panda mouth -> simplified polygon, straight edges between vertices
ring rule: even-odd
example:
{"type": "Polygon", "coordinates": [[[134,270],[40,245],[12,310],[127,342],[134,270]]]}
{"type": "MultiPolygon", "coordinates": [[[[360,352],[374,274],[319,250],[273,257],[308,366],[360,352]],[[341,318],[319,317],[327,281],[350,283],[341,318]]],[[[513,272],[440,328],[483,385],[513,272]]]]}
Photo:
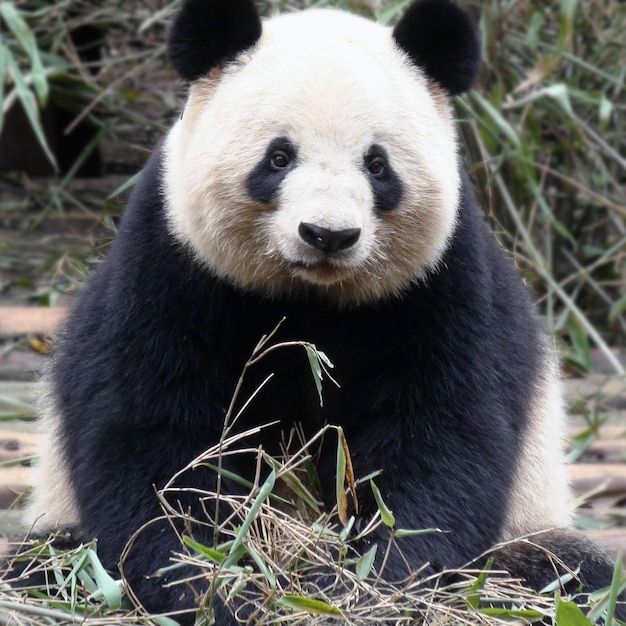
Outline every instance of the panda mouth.
{"type": "Polygon", "coordinates": [[[345,278],[347,272],[347,268],[323,260],[312,263],[307,263],[302,261],[292,262],[292,267],[296,275],[308,282],[325,285],[335,283],[345,278]]]}

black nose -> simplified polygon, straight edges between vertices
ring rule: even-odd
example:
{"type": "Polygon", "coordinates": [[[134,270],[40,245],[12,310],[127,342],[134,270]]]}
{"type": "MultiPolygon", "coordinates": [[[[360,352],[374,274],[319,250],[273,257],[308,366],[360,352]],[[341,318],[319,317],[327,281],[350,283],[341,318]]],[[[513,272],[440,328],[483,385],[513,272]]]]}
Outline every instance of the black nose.
{"type": "Polygon", "coordinates": [[[361,230],[357,228],[335,231],[307,223],[300,223],[298,230],[300,235],[304,241],[316,249],[324,253],[332,253],[352,247],[359,239],[361,230]]]}

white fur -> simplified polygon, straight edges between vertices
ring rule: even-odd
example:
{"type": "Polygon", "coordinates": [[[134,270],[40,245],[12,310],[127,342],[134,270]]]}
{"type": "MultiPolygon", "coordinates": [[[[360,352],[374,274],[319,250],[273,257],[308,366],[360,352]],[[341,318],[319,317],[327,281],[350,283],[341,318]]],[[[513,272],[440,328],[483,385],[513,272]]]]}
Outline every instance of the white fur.
{"type": "Polygon", "coordinates": [[[41,430],[46,435],[42,437],[39,463],[35,467],[33,479],[33,488],[28,506],[25,510],[23,520],[28,529],[33,529],[40,533],[77,525],[79,519],[74,491],[69,479],[69,472],[65,459],[65,454],[58,432],[61,422],[53,394],[46,383],[40,383],[41,392],[38,404],[39,424],[41,430]]]}
{"type": "Polygon", "coordinates": [[[433,91],[426,77],[396,48],[389,29],[348,13],[331,10],[310,10],[267,20],[258,46],[223,71],[216,71],[193,86],[182,118],[171,131],[165,145],[165,196],[172,233],[189,245],[199,259],[219,275],[243,287],[277,294],[314,287],[343,303],[370,300],[399,291],[438,263],[454,228],[460,189],[455,128],[447,103],[433,91]],[[286,135],[298,148],[298,166],[285,178],[275,205],[263,206],[250,200],[246,187],[247,176],[261,160],[272,139],[286,135]],[[377,211],[362,160],[373,143],[383,146],[404,187],[402,201],[394,211],[377,211]],[[362,228],[359,244],[332,259],[318,272],[319,255],[299,238],[297,226],[306,221],[331,229],[362,228]]]}
{"type": "Polygon", "coordinates": [[[507,541],[538,530],[556,527],[570,527],[572,520],[572,499],[563,457],[564,431],[566,418],[558,375],[556,360],[546,359],[542,379],[537,383],[528,421],[525,431],[522,435],[522,447],[519,453],[517,471],[510,491],[511,495],[506,524],[503,529],[501,539],[507,541]]]}

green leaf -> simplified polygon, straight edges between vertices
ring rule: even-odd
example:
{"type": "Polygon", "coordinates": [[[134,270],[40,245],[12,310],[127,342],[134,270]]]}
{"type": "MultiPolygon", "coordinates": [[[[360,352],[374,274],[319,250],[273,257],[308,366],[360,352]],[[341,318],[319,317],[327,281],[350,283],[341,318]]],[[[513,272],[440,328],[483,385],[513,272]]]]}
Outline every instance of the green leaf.
{"type": "Polygon", "coordinates": [[[23,107],[33,131],[48,160],[56,167],[56,160],[48,145],[43,128],[40,121],[38,108],[33,94],[28,87],[24,78],[14,58],[10,55],[6,59],[8,70],[14,81],[14,87],[17,92],[20,101],[23,107]]]}
{"type": "Polygon", "coordinates": [[[619,599],[619,597],[626,585],[626,580],[623,574],[623,554],[619,552],[616,560],[610,589],[609,606],[606,623],[611,623],[615,610],[616,604],[619,599]]]}
{"type": "Polygon", "coordinates": [[[112,610],[116,610],[120,609],[122,602],[122,594],[119,581],[114,580],[103,567],[95,551],[91,548],[86,551],[99,589],[102,593],[108,606],[112,610]]]}
{"type": "Polygon", "coordinates": [[[306,472],[309,483],[314,492],[314,496],[319,500],[323,499],[322,498],[322,489],[321,484],[315,463],[314,464],[311,458],[307,458],[303,461],[302,465],[306,472]]]}
{"type": "Polygon", "coordinates": [[[11,54],[9,49],[0,41],[0,133],[1,135],[4,121],[3,106],[4,108],[4,90],[6,81],[7,69],[7,57],[11,54]]]}
{"type": "Polygon", "coordinates": [[[339,384],[331,375],[329,370],[334,368],[334,365],[327,355],[322,351],[316,349],[316,353],[323,371],[327,378],[336,386],[340,388],[339,384]]]}
{"type": "Polygon", "coordinates": [[[467,608],[476,610],[479,608],[480,600],[480,591],[483,590],[486,581],[494,562],[494,557],[490,557],[482,570],[470,588],[469,593],[466,599],[467,608]]]}
{"type": "Polygon", "coordinates": [[[244,478],[239,475],[224,468],[220,468],[216,465],[206,462],[202,464],[203,466],[211,469],[225,478],[250,489],[254,488],[254,483],[244,478]]]}
{"type": "Polygon", "coordinates": [[[563,588],[570,582],[575,579],[573,577],[579,573],[578,569],[575,572],[571,573],[568,572],[557,578],[541,589],[539,592],[541,595],[546,594],[551,594],[558,590],[563,588]]]}
{"type": "Polygon", "coordinates": [[[394,531],[393,536],[397,538],[402,538],[412,536],[417,536],[421,535],[437,533],[441,533],[443,530],[436,528],[428,528],[426,529],[398,529],[394,531]]]}
{"type": "Polygon", "coordinates": [[[298,477],[294,471],[288,471],[281,474],[280,478],[298,498],[304,502],[307,506],[318,514],[320,513],[319,503],[298,477]]]}
{"type": "Polygon", "coordinates": [[[225,568],[229,567],[232,563],[236,562],[235,557],[237,550],[242,543],[248,530],[255,519],[260,509],[270,494],[274,486],[276,478],[276,473],[273,469],[261,487],[236,536],[231,547],[228,558],[224,564],[225,568]]]}
{"type": "Polygon", "coordinates": [[[320,362],[315,347],[306,343],[305,348],[312,374],[319,398],[320,406],[323,406],[322,387],[322,371],[320,362]]]}
{"type": "Polygon", "coordinates": [[[347,519],[346,508],[345,482],[346,470],[346,459],[340,435],[338,436],[336,458],[336,501],[338,508],[340,520],[344,526],[347,519]]]}
{"type": "Polygon", "coordinates": [[[134,186],[135,186],[141,177],[142,171],[139,171],[127,180],[110,194],[107,197],[107,201],[115,198],[134,186]]]}
{"type": "Polygon", "coordinates": [[[359,558],[356,564],[356,574],[358,579],[362,581],[366,579],[369,575],[372,570],[374,563],[378,545],[374,544],[364,555],[359,558]]]}
{"type": "Polygon", "coordinates": [[[218,550],[204,545],[198,542],[188,535],[183,535],[183,542],[185,546],[214,563],[220,565],[225,561],[226,555],[218,550]]]}
{"type": "Polygon", "coordinates": [[[72,165],[70,169],[63,178],[59,185],[62,189],[66,188],[69,183],[76,175],[78,171],[87,159],[97,147],[106,135],[106,129],[102,128],[98,132],[82,150],[80,154],[72,165]]]}
{"type": "Polygon", "coordinates": [[[568,600],[564,600],[557,594],[555,599],[556,613],[555,619],[556,621],[556,626],[592,626],[592,624],[577,605],[573,602],[568,600]]]}
{"type": "Polygon", "coordinates": [[[612,304],[610,309],[609,318],[611,322],[615,321],[617,317],[623,314],[626,310],[626,294],[612,304]]]}
{"type": "Polygon", "coordinates": [[[370,480],[370,484],[379,510],[381,515],[381,519],[384,524],[390,528],[394,528],[396,521],[392,511],[389,508],[384,501],[380,492],[373,480],[370,480]]]}
{"type": "Polygon", "coordinates": [[[313,344],[307,343],[302,343],[303,347],[305,348],[320,401],[320,406],[323,406],[322,387],[322,381],[324,375],[339,388],[339,385],[330,374],[329,370],[334,367],[332,363],[325,353],[318,350],[313,344]]]}
{"type": "Polygon", "coordinates": [[[613,573],[612,581],[609,588],[597,590],[590,594],[591,601],[597,603],[589,615],[589,618],[595,621],[606,610],[605,624],[612,624],[616,605],[620,594],[626,586],[626,580],[623,576],[622,554],[618,554],[613,573]]]}
{"type": "Polygon", "coordinates": [[[518,150],[521,146],[521,142],[518,134],[512,126],[492,104],[476,91],[472,91],[472,97],[483,109],[495,124],[518,150]]]}
{"type": "Polygon", "coordinates": [[[557,47],[557,52],[559,55],[564,52],[571,38],[574,28],[574,23],[577,6],[577,0],[561,0],[561,10],[559,22],[559,27],[557,47]]]}
{"type": "Polygon", "coordinates": [[[159,626],[180,626],[179,622],[167,617],[163,616],[150,616],[150,621],[153,622],[159,626]]]}
{"type": "Polygon", "coordinates": [[[500,619],[515,620],[522,618],[532,622],[537,621],[545,617],[544,613],[537,610],[531,609],[499,608],[489,607],[478,609],[478,613],[488,616],[496,617],[500,619]]]}
{"type": "Polygon", "coordinates": [[[568,359],[588,372],[592,370],[593,364],[589,339],[587,333],[576,316],[569,314],[567,326],[570,339],[572,343],[572,350],[568,356],[568,359]]]}
{"type": "Polygon", "coordinates": [[[266,564],[264,560],[257,550],[253,548],[253,546],[249,544],[247,551],[250,556],[257,566],[259,570],[263,575],[272,589],[274,589],[277,587],[277,583],[276,578],[268,564],[266,564]]]}
{"type": "Polygon", "coordinates": [[[278,604],[298,611],[303,611],[312,614],[342,616],[341,611],[337,608],[323,601],[305,597],[287,594],[278,600],[278,604]]]}
{"type": "Polygon", "coordinates": [[[48,83],[45,71],[43,67],[36,39],[32,31],[12,2],[0,2],[0,14],[4,19],[8,27],[12,31],[22,47],[29,57],[31,65],[31,77],[33,86],[38,96],[39,101],[42,106],[46,103],[49,91],[48,83]]]}

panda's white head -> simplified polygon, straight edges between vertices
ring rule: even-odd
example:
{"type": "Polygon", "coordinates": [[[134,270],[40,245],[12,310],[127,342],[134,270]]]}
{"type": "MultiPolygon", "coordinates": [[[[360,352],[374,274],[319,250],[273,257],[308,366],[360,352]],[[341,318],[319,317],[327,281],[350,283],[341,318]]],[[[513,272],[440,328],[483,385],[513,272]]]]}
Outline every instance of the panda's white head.
{"type": "Polygon", "coordinates": [[[172,65],[192,84],[184,112],[166,140],[164,155],[166,209],[171,230],[212,272],[240,287],[274,295],[316,292],[342,304],[370,301],[400,292],[439,263],[455,226],[460,188],[456,133],[448,99],[470,87],[479,64],[479,44],[470,18],[449,0],[417,0],[393,30],[350,14],[332,10],[310,10],[276,17],[261,23],[252,0],[186,0],[171,30],[169,48],[172,65]]]}

